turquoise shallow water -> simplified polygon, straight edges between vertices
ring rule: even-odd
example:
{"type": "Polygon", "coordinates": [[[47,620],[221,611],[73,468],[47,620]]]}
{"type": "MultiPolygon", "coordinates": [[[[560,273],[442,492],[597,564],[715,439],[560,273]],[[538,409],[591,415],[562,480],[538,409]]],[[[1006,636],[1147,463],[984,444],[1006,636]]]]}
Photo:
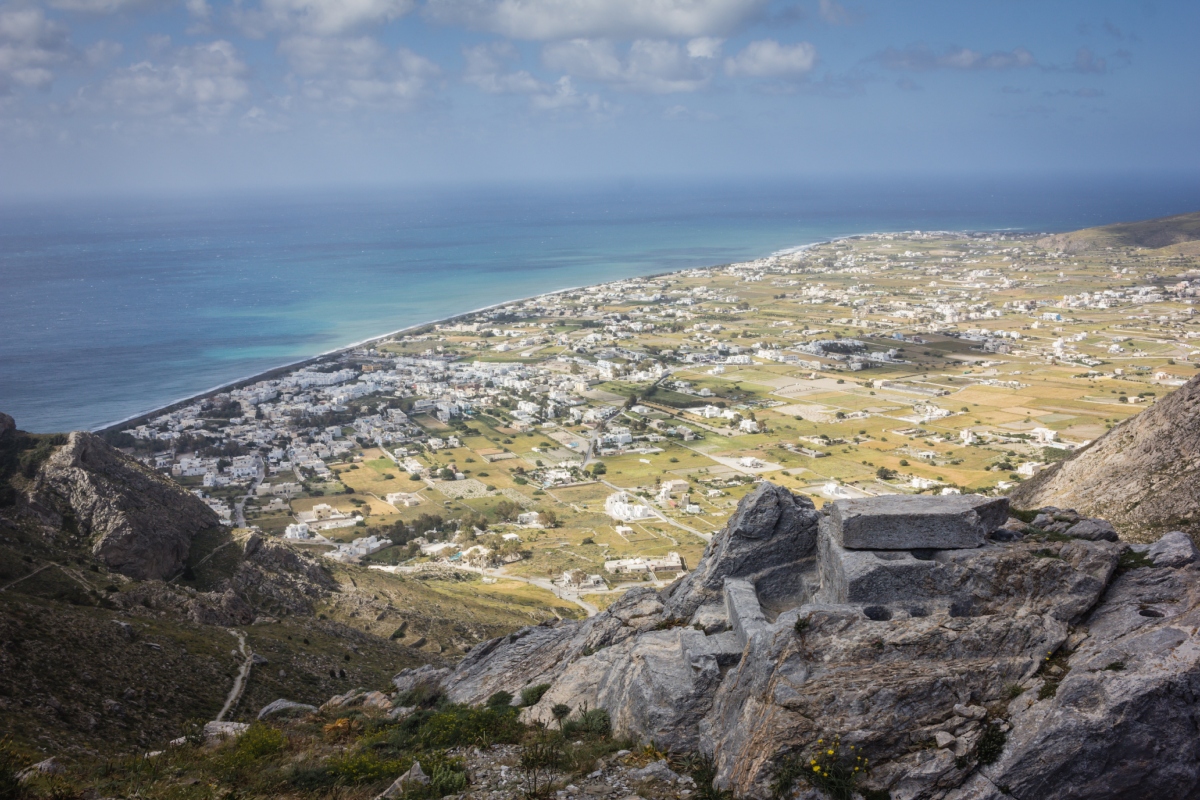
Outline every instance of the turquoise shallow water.
{"type": "Polygon", "coordinates": [[[1200,187],[1190,180],[1115,180],[893,181],[490,187],[196,198],[97,200],[0,206],[0,292],[5,330],[0,340],[0,409],[16,417],[21,428],[38,431],[99,427],[228,381],[402,327],[531,294],[625,277],[739,260],[842,235],[883,230],[1012,228],[1053,231],[1200,209],[1200,187]]]}

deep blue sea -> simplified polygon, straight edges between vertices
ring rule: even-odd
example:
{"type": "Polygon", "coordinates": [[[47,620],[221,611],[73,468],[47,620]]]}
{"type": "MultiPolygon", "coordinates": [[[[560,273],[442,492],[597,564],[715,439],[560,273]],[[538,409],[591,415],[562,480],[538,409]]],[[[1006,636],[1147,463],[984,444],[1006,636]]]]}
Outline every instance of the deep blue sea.
{"type": "Polygon", "coordinates": [[[624,277],[734,261],[848,234],[898,230],[1060,230],[1200,210],[1200,186],[1193,180],[1013,179],[997,180],[884,180],[669,184],[629,182],[567,186],[489,186],[170,198],[160,197],[0,203],[0,410],[13,415],[22,429],[37,431],[97,428],[238,378],[413,324],[540,292],[624,277]]]}

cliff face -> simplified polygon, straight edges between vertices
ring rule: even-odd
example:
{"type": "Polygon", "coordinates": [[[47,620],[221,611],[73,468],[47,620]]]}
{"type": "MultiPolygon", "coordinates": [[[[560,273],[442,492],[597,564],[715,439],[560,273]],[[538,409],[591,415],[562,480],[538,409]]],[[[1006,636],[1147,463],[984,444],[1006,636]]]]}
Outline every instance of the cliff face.
{"type": "Polygon", "coordinates": [[[1085,449],[1018,486],[1009,497],[1015,507],[1032,509],[1048,506],[1077,509],[1083,515],[1101,517],[1111,522],[1125,538],[1134,541],[1150,541],[1171,530],[1183,530],[1195,538],[1200,535],[1200,495],[1194,490],[1200,477],[1200,375],[1141,414],[1120,423],[1085,449]]]}
{"type": "Polygon", "coordinates": [[[75,531],[91,545],[93,554],[110,568],[139,580],[166,579],[183,567],[194,535],[219,525],[218,516],[199,499],[176,484],[116,450],[95,435],[85,432],[72,432],[67,442],[40,467],[27,494],[31,505],[42,513],[57,517],[66,532],[75,531]]]}

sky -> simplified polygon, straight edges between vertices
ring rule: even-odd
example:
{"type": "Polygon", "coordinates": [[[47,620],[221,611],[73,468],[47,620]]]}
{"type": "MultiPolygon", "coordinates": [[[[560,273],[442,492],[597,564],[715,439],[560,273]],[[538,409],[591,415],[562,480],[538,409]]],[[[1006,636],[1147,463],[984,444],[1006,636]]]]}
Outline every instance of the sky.
{"type": "Polygon", "coordinates": [[[942,174],[1200,174],[1200,4],[1194,0],[891,0],[47,0],[0,0],[0,199],[39,195],[372,185],[468,184],[476,181],[942,174]]]}

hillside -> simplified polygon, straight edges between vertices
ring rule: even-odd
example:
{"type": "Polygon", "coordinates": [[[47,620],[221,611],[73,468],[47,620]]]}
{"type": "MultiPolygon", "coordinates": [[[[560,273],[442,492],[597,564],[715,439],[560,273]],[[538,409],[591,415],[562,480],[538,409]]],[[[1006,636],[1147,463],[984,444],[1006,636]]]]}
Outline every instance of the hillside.
{"type": "Polygon", "coordinates": [[[0,421],[0,726],[23,757],[120,753],[180,736],[190,724],[213,720],[226,702],[239,672],[248,671],[244,689],[235,699],[225,719],[246,719],[279,696],[314,704],[358,686],[381,687],[400,669],[456,658],[475,644],[520,627],[580,613],[574,605],[557,607],[524,584],[505,582],[484,586],[478,578],[448,571],[410,578],[332,562],[286,544],[222,526],[195,496],[90,434],[30,435],[5,416],[0,421]]]}
{"type": "Polygon", "coordinates": [[[1129,541],[1150,541],[1171,530],[1184,530],[1195,538],[1200,536],[1200,496],[1196,491],[1200,468],[1200,375],[1143,412],[1118,424],[1095,442],[1016,487],[1009,497],[1016,507],[1030,509],[1053,505],[1108,519],[1129,541]]]}
{"type": "Polygon", "coordinates": [[[1037,241],[1040,246],[1053,250],[1061,250],[1072,253],[1109,248],[1121,248],[1134,247],[1154,249],[1166,248],[1200,240],[1200,211],[1174,216],[1127,223],[1119,223],[1049,236],[1037,241]]]}

